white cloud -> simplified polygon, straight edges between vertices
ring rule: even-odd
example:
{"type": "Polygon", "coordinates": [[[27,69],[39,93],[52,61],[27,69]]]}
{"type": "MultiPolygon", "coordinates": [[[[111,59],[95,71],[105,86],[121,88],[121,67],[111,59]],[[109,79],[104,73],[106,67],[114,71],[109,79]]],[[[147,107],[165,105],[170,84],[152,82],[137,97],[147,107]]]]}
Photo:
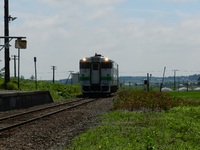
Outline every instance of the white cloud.
{"type": "Polygon", "coordinates": [[[105,8],[101,9],[103,8],[95,10],[89,17],[91,19],[98,19],[104,17],[108,18],[107,17],[108,15],[109,17],[112,12],[113,14],[114,8],[112,7],[108,7],[106,8],[105,8]]]}
{"type": "Polygon", "coordinates": [[[191,18],[185,19],[182,23],[182,28],[186,29],[191,31],[191,30],[195,31],[200,29],[200,19],[199,21],[200,16],[196,18],[191,18]]]}

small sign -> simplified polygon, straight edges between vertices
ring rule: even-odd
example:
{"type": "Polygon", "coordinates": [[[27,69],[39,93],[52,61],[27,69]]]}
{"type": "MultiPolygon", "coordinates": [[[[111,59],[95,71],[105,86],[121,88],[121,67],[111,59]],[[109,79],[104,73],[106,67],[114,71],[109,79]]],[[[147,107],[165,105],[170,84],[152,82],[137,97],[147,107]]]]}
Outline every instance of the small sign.
{"type": "Polygon", "coordinates": [[[25,40],[21,40],[17,39],[19,40],[15,40],[15,48],[22,49],[26,49],[27,45],[27,41],[25,40]]]}

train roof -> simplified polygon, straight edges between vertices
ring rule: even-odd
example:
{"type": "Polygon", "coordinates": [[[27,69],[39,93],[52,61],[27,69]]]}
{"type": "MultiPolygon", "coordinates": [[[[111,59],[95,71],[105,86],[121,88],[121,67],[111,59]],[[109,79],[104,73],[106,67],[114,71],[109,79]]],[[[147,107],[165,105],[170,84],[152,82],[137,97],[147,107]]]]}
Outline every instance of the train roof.
{"type": "Polygon", "coordinates": [[[114,62],[114,61],[108,58],[103,56],[100,54],[95,53],[95,55],[90,57],[85,57],[80,60],[80,62],[86,62],[94,61],[97,60],[95,61],[100,60],[104,59],[106,61],[110,62],[114,62]]]}

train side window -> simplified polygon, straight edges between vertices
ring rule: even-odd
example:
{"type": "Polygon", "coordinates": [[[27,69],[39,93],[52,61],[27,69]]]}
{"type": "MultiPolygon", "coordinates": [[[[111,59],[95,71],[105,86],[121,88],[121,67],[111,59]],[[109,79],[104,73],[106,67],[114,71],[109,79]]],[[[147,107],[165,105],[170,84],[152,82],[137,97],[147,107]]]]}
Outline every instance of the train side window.
{"type": "Polygon", "coordinates": [[[103,69],[107,69],[112,68],[112,62],[102,62],[101,65],[102,70],[103,69]]]}
{"type": "Polygon", "coordinates": [[[80,62],[80,69],[89,69],[90,67],[90,63],[88,62],[80,62]]]}

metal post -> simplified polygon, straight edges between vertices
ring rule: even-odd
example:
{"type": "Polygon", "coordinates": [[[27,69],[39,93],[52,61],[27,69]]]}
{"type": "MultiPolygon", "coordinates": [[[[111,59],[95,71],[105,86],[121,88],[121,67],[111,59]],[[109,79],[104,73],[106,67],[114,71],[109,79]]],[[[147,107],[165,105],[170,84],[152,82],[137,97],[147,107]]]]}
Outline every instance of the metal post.
{"type": "Polygon", "coordinates": [[[34,57],[35,70],[35,79],[36,89],[37,91],[37,72],[36,61],[36,57],[34,57]]]}
{"type": "Polygon", "coordinates": [[[16,55],[14,55],[14,78],[16,78],[16,55]]]}
{"type": "Polygon", "coordinates": [[[18,88],[20,91],[20,49],[18,47],[18,88]]]}
{"type": "MultiPolygon", "coordinates": [[[[7,84],[9,81],[10,83],[10,69],[9,60],[10,62],[9,53],[9,38],[5,38],[4,42],[5,46],[5,57],[4,55],[5,59],[5,82],[4,80],[5,84],[5,89],[7,84]]],[[[5,36],[9,36],[9,2],[8,0],[4,0],[5,7],[4,8],[4,14],[5,14],[4,18],[5,16],[4,21],[5,29],[4,34],[5,36]]]]}
{"type": "Polygon", "coordinates": [[[55,83],[55,66],[53,66],[53,83],[55,83]]]}
{"type": "Polygon", "coordinates": [[[11,59],[14,60],[14,78],[18,77],[16,75],[16,64],[17,56],[16,55],[12,55],[12,57],[15,57],[11,59]]]}
{"type": "Polygon", "coordinates": [[[53,83],[55,83],[55,72],[56,66],[52,66],[53,72],[53,83]]]}
{"type": "Polygon", "coordinates": [[[176,88],[176,71],[174,69],[174,92],[176,88]]]}

